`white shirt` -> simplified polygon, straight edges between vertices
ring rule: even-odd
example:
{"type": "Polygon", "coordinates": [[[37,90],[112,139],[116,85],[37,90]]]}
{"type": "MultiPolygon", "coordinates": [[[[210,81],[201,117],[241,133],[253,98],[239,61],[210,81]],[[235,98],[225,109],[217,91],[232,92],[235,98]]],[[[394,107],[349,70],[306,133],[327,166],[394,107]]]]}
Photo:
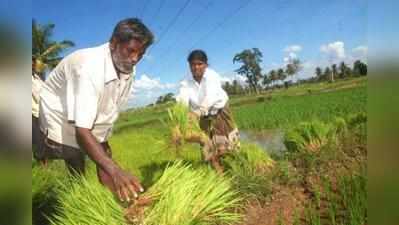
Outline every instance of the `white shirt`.
{"type": "Polygon", "coordinates": [[[184,80],[180,83],[180,87],[179,92],[176,98],[177,101],[189,106],[192,111],[198,114],[203,116],[211,114],[215,114],[217,110],[223,108],[226,104],[228,100],[228,96],[222,87],[220,77],[215,71],[207,67],[200,83],[196,82],[192,77],[184,80]]]}
{"type": "Polygon", "coordinates": [[[113,123],[117,120],[119,112],[127,102],[132,87],[135,71],[131,74],[120,75],[119,79],[113,64],[108,42],[98,47],[83,49],[76,51],[64,58],[50,74],[42,88],[40,96],[40,116],[39,118],[41,130],[52,140],[62,144],[78,148],[78,146],[75,135],[75,127],[88,128],[99,142],[107,141],[110,136],[112,131],[113,123]]]}
{"type": "Polygon", "coordinates": [[[38,75],[34,74],[32,76],[32,115],[37,118],[39,117],[39,107],[40,91],[44,83],[38,75]]]}

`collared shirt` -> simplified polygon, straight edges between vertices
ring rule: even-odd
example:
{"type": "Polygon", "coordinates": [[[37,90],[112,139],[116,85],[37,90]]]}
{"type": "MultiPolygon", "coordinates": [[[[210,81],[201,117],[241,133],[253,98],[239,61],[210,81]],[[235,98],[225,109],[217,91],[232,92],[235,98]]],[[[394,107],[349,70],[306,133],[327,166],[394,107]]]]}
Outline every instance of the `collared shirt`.
{"type": "Polygon", "coordinates": [[[107,141],[111,134],[114,122],[117,120],[119,112],[127,102],[132,87],[135,71],[131,74],[121,74],[119,79],[113,64],[108,43],[97,47],[78,50],[64,58],[50,74],[42,88],[40,96],[40,122],[41,130],[48,135],[48,138],[61,144],[79,148],[75,135],[75,127],[89,128],[98,142],[107,141]]]}
{"type": "Polygon", "coordinates": [[[37,118],[39,117],[39,107],[40,91],[44,83],[38,75],[34,74],[32,76],[32,115],[37,118]]]}
{"type": "Polygon", "coordinates": [[[184,80],[180,83],[180,87],[179,92],[176,98],[177,101],[189,106],[192,111],[202,116],[205,116],[211,114],[216,114],[217,110],[223,108],[226,104],[228,100],[228,96],[223,89],[221,84],[220,77],[215,71],[207,67],[200,83],[196,82],[192,77],[184,80]]]}

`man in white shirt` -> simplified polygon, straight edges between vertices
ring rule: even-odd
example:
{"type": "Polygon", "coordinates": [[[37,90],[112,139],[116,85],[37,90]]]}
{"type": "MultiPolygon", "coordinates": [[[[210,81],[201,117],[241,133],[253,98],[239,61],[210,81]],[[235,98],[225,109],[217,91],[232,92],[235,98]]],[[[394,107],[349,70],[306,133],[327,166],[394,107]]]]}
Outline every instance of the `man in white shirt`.
{"type": "MultiPolygon", "coordinates": [[[[39,102],[40,96],[39,98],[41,88],[44,84],[44,83],[39,76],[32,71],[32,144],[35,145],[34,151],[33,153],[34,157],[42,163],[44,163],[43,158],[42,152],[39,151],[42,149],[38,149],[38,144],[40,140],[40,131],[38,122],[39,114],[39,102]]],[[[34,68],[34,60],[32,60],[32,68],[34,68]]]]}
{"type": "Polygon", "coordinates": [[[211,162],[212,166],[219,172],[223,172],[223,168],[220,163],[220,157],[226,153],[231,152],[239,147],[239,134],[228,106],[228,96],[222,87],[219,75],[213,70],[208,67],[208,59],[206,53],[201,50],[193,50],[188,57],[188,61],[192,75],[192,78],[182,81],[180,89],[176,99],[177,101],[189,106],[192,113],[199,117],[199,123],[201,128],[210,138],[212,145],[209,153],[206,145],[203,151],[204,159],[211,162]]]}
{"type": "Polygon", "coordinates": [[[50,74],[42,88],[40,96],[40,114],[39,119],[42,136],[41,141],[41,146],[49,159],[64,159],[68,168],[72,172],[84,173],[85,164],[84,158],[86,154],[96,163],[99,180],[112,191],[117,194],[122,201],[131,199],[144,190],[138,179],[122,169],[111,159],[111,149],[108,142],[114,124],[122,107],[126,103],[131,90],[135,72],[135,65],[140,61],[146,50],[153,42],[153,34],[139,19],[133,18],[121,20],[115,27],[109,43],[97,47],[78,50],[64,58],[50,74]]]}

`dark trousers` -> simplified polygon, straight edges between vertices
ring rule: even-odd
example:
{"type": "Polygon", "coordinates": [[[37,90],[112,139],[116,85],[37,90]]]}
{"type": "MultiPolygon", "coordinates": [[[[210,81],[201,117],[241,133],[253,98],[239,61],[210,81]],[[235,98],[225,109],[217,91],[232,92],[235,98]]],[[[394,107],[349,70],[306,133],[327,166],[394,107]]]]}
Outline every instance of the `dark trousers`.
{"type": "Polygon", "coordinates": [[[32,141],[34,146],[33,151],[33,155],[36,160],[43,162],[54,159],[60,159],[64,160],[67,167],[70,172],[74,174],[79,172],[79,174],[84,173],[85,167],[85,153],[80,149],[58,143],[48,138],[39,128],[38,119],[32,116],[32,141]]]}

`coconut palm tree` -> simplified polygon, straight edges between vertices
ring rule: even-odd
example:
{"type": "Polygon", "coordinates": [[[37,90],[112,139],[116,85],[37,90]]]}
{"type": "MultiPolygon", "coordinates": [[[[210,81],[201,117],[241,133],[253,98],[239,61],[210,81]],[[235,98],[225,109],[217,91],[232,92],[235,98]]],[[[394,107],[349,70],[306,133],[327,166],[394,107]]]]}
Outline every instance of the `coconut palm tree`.
{"type": "Polygon", "coordinates": [[[55,25],[53,24],[39,25],[33,18],[32,23],[32,71],[40,76],[44,81],[44,76],[46,71],[54,68],[60,62],[63,57],[60,56],[62,52],[66,49],[74,46],[75,45],[72,41],[64,40],[60,42],[54,41],[51,38],[55,25]]]}
{"type": "Polygon", "coordinates": [[[331,68],[332,68],[331,75],[331,82],[334,82],[336,74],[337,74],[337,65],[335,64],[333,64],[331,68]]]}
{"type": "Polygon", "coordinates": [[[284,70],[285,69],[279,68],[277,71],[277,79],[283,81],[287,78],[287,76],[284,70]]]}
{"type": "Polygon", "coordinates": [[[286,76],[290,77],[292,76],[297,80],[295,76],[302,68],[302,63],[299,59],[295,58],[296,59],[291,60],[291,62],[286,65],[286,69],[285,70],[286,76]]]}
{"type": "Polygon", "coordinates": [[[272,83],[272,86],[276,83],[274,82],[278,80],[278,78],[276,70],[272,70],[269,72],[269,76],[272,83]]]}
{"type": "Polygon", "coordinates": [[[317,79],[320,81],[322,78],[323,73],[321,68],[320,67],[316,67],[315,72],[317,79]]]}

